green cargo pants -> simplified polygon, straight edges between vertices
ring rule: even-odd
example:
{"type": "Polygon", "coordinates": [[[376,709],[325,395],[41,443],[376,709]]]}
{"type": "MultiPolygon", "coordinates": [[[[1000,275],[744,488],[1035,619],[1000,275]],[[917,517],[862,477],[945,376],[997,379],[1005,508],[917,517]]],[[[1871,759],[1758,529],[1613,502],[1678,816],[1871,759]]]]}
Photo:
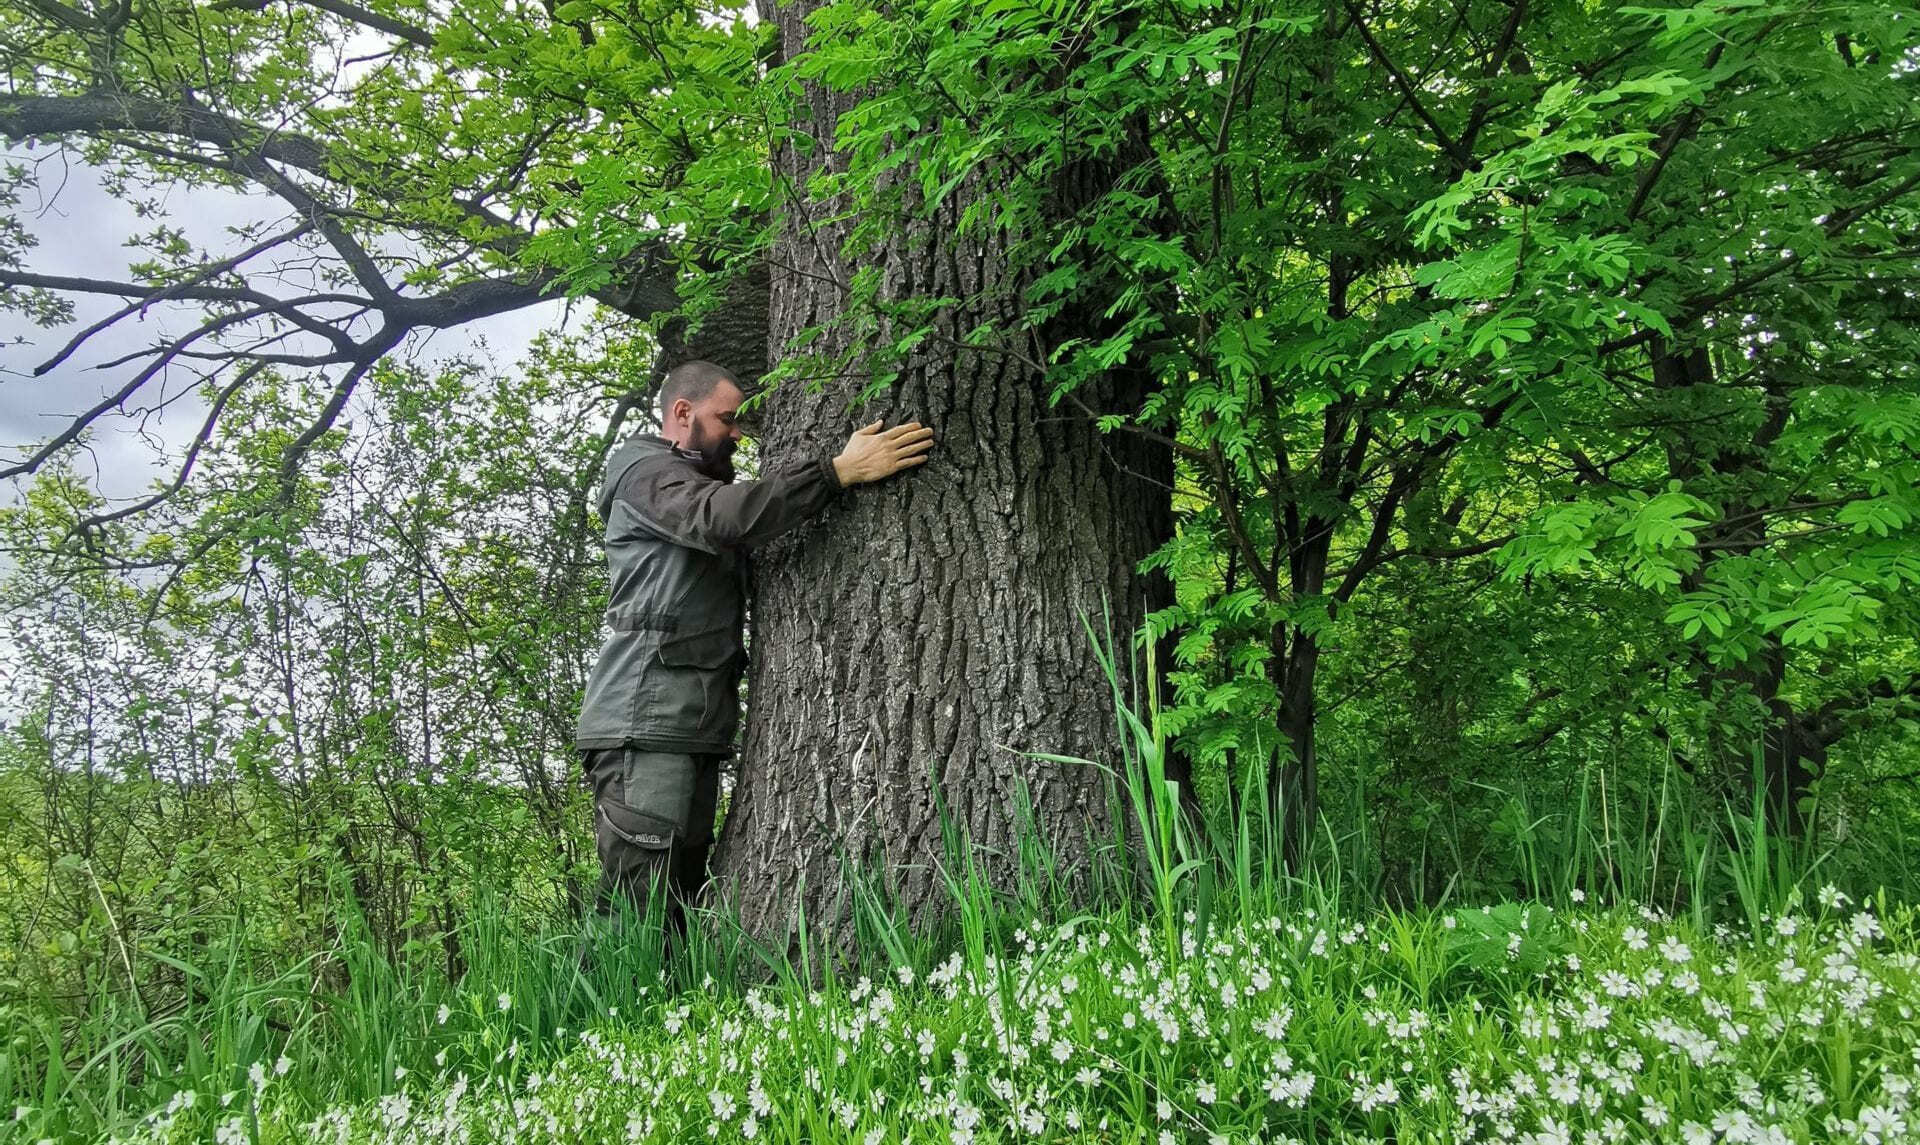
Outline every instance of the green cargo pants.
{"type": "Polygon", "coordinates": [[[596,846],[602,869],[597,908],[602,915],[614,915],[624,904],[643,917],[655,896],[666,895],[660,909],[670,932],[684,931],[684,907],[696,899],[707,879],[707,863],[712,844],[720,768],[726,756],[659,752],[623,748],[586,751],[582,762],[593,793],[596,846]]]}

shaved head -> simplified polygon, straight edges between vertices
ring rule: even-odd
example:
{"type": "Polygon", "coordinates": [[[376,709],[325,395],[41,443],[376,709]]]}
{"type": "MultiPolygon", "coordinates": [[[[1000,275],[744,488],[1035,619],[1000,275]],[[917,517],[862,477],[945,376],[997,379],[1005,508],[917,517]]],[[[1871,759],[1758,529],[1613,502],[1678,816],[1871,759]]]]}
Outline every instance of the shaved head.
{"type": "Polygon", "coordinates": [[[729,383],[743,390],[737,378],[729,371],[709,361],[693,360],[682,364],[669,371],[662,383],[658,401],[658,409],[664,422],[676,401],[684,399],[696,405],[706,400],[721,383],[729,383]]]}

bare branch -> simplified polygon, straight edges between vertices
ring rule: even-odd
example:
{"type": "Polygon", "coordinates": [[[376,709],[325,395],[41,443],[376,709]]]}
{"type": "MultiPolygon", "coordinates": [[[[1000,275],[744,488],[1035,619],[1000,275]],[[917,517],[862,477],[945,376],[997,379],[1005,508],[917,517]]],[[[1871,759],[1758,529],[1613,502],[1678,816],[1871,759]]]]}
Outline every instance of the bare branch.
{"type": "Polygon", "coordinates": [[[256,293],[242,288],[199,286],[158,286],[101,279],[47,275],[0,268],[0,286],[40,288],[69,292],[109,295],[141,299],[143,305],[173,299],[229,302],[254,300],[256,293]]]}
{"type": "Polygon", "coordinates": [[[398,298],[398,294],[387,281],[386,276],[363,246],[342,224],[330,204],[325,203],[262,158],[250,154],[235,156],[234,165],[257,182],[272,191],[305,217],[341,257],[362,287],[379,300],[390,301],[398,298]]]}
{"type": "Polygon", "coordinates": [[[1344,0],[1347,10],[1375,62],[1385,68],[1402,90],[1403,95],[1416,114],[1428,128],[1437,143],[1459,169],[1466,170],[1471,164],[1471,158],[1432,115],[1418,97],[1417,90],[1410,79],[1386,53],[1367,25],[1358,4],[1353,0],[1344,0]]]}
{"type": "Polygon", "coordinates": [[[187,138],[235,152],[243,152],[325,176],[329,174],[329,149],[309,137],[277,130],[271,131],[198,105],[171,103],[107,92],[94,92],[82,95],[54,97],[0,95],[0,135],[12,140],[80,134],[96,137],[111,131],[137,131],[187,138]]]}
{"type": "Polygon", "coordinates": [[[110,410],[121,405],[145,384],[164,364],[167,359],[163,358],[142,371],[120,389],[77,417],[25,461],[0,468],[0,480],[32,473],[53,456],[75,442],[92,422],[110,410]]]}
{"type": "Polygon", "coordinates": [[[94,18],[80,9],[69,6],[56,0],[25,0],[26,5],[48,19],[72,31],[83,32],[94,30],[99,26],[94,18]]]}
{"type": "Polygon", "coordinates": [[[189,477],[201,451],[208,442],[228,402],[239,389],[265,369],[266,363],[257,362],[241,372],[218,393],[201,428],[189,446],[183,462],[169,486],[133,504],[114,511],[90,516],[80,521],[76,528],[83,533],[96,531],[113,522],[138,514],[156,506],[182,489],[189,477]]]}
{"type": "MultiPolygon", "coordinates": [[[[332,342],[343,354],[351,354],[357,346],[335,327],[302,314],[297,307],[316,304],[367,304],[367,298],[343,294],[321,294],[283,301],[249,288],[175,284],[159,288],[114,281],[34,274],[0,268],[0,287],[16,286],[136,298],[140,300],[90,327],[77,336],[54,357],[34,368],[37,377],[57,367],[91,336],[133,313],[141,312],[156,303],[174,300],[249,303],[254,308],[236,315],[225,316],[228,324],[271,314],[281,316],[332,342]]],[[[103,368],[120,365],[157,351],[149,349],[101,364],[103,368]]]]}
{"type": "Polygon", "coordinates": [[[283,495],[290,493],[304,455],[337,421],[358,383],[381,357],[399,343],[406,329],[387,327],[369,343],[362,358],[349,367],[334,388],[328,402],[314,422],[297,438],[283,449],[279,477],[283,495]]]}
{"type": "MultiPolygon", "coordinates": [[[[1765,268],[1737,279],[1727,287],[1710,295],[1698,295],[1683,302],[1679,309],[1681,319],[1690,321],[1710,312],[1755,287],[1801,264],[1808,253],[1802,250],[1782,257],[1765,268]]],[[[1833,216],[1822,228],[1828,238],[1836,238],[1865,216],[1920,188],[1920,169],[1876,196],[1833,216]]],[[[1646,344],[1661,336],[1659,331],[1644,327],[1638,332],[1602,344],[1597,351],[1601,357],[1646,344]]]]}
{"type": "MultiPolygon", "coordinates": [[[[273,247],[296,239],[311,228],[303,223],[294,228],[225,259],[206,265],[184,280],[170,284],[88,327],[75,336],[55,356],[35,369],[35,375],[43,374],[64,362],[94,335],[126,317],[156,302],[179,296],[179,291],[199,284],[217,275],[228,272],[261,253],[273,247]]],[[[96,290],[92,288],[48,287],[52,289],[77,289],[92,293],[122,293],[117,290],[96,290]]],[[[0,284],[14,285],[5,281],[6,271],[0,269],[0,284]]]]}
{"type": "MultiPolygon", "coordinates": [[[[378,197],[382,184],[406,182],[408,173],[361,161],[319,138],[251,122],[200,103],[189,93],[175,103],[105,87],[70,96],[23,96],[0,93],[0,137],[14,140],[75,136],[106,142],[269,189],[299,215],[290,229],[205,265],[179,267],[180,280],[160,284],[41,274],[0,267],[0,286],[127,299],[114,313],[82,330],[38,369],[42,375],[65,363],[101,332],[159,302],[192,302],[210,305],[214,312],[192,333],[95,367],[139,366],[136,374],[21,462],[0,468],[0,477],[30,473],[79,439],[90,423],[129,400],[172,362],[232,363],[241,372],[221,390],[214,420],[229,406],[227,398],[271,366],[347,366],[319,418],[284,453],[280,477],[290,483],[301,457],[336,421],[359,380],[411,330],[445,328],[534,305],[555,292],[562,275],[551,267],[463,280],[428,297],[403,295],[399,269],[409,261],[377,254],[363,238],[370,226],[409,231],[455,249],[444,265],[472,263],[480,251],[517,259],[531,236],[527,229],[487,208],[482,195],[448,200],[488,227],[485,235],[457,234],[436,224],[396,222],[326,201],[330,194],[319,182],[378,197]],[[251,285],[258,274],[285,281],[286,261],[268,269],[248,268],[251,259],[313,233],[329,246],[324,263],[345,266],[364,296],[335,289],[278,298],[251,285]],[[323,338],[331,351],[311,354],[282,352],[296,330],[323,338]],[[263,336],[198,343],[262,319],[274,323],[263,336]],[[350,334],[361,315],[376,314],[379,331],[363,341],[350,334]]],[[[664,238],[640,245],[592,297],[617,310],[642,319],[678,309],[681,262],[673,243],[664,238]]],[[[349,0],[293,0],[429,47],[431,35],[384,19],[349,0]]],[[[524,164],[556,128],[528,139],[520,161],[524,164]]]]}
{"type": "MultiPolygon", "coordinates": [[[[385,280],[359,243],[336,221],[350,213],[320,200],[270,164],[277,163],[333,180],[349,157],[337,155],[319,140],[293,132],[260,126],[193,103],[170,103],[107,91],[75,96],[24,97],[0,93],[0,135],[12,140],[73,135],[100,137],[119,131],[172,135],[218,147],[227,153],[225,158],[199,157],[206,166],[256,181],[289,202],[338,249],[363,287],[379,296],[385,280]]],[[[677,263],[665,241],[640,245],[609,284],[590,293],[599,302],[632,317],[646,318],[678,308],[677,263]]],[[[514,258],[532,236],[474,198],[455,198],[456,206],[495,229],[483,242],[488,249],[514,258]]]]}
{"type": "Polygon", "coordinates": [[[501,278],[474,279],[451,287],[439,294],[424,298],[402,298],[386,309],[389,319],[410,326],[446,328],[534,305],[550,295],[559,275],[550,271],[539,271],[519,279],[501,278]]]}
{"type": "MultiPolygon", "coordinates": [[[[294,0],[307,6],[336,15],[351,22],[395,36],[423,48],[431,49],[434,45],[434,35],[424,29],[342,0],[294,0]]],[[[220,0],[210,6],[211,10],[259,10],[267,7],[267,0],[220,0]]]]}

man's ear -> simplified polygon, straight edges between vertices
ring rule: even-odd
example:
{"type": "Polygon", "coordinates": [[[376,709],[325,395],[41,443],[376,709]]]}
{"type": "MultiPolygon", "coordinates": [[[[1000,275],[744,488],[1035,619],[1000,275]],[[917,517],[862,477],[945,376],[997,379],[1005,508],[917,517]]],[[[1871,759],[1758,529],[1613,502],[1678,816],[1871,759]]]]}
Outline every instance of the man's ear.
{"type": "Polygon", "coordinates": [[[678,398],[669,407],[667,420],[670,425],[684,418],[690,420],[692,411],[692,404],[687,398],[678,398]]]}

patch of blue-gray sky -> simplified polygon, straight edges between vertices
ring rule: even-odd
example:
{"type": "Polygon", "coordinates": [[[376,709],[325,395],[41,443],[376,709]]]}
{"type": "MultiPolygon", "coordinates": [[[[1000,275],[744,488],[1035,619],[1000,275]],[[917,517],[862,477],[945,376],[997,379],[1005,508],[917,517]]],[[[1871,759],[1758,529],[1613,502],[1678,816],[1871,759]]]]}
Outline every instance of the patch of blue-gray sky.
{"type": "MultiPolygon", "coordinates": [[[[32,173],[30,185],[21,188],[16,213],[37,242],[19,268],[41,275],[122,282],[135,280],[130,268],[151,256],[128,240],[161,224],[177,228],[194,248],[219,258],[247,245],[232,232],[257,227],[262,238],[296,222],[284,202],[269,195],[206,187],[144,187],[138,194],[158,201],[165,218],[142,217],[133,201],[113,194],[102,171],[87,165],[71,150],[44,145],[0,151],[0,163],[24,163],[32,173]]],[[[153,359],[141,355],[197,329],[209,314],[202,304],[182,301],[160,303],[136,311],[88,337],[78,350],[44,373],[35,373],[87,328],[126,306],[129,299],[72,292],[73,320],[49,329],[16,312],[0,312],[0,464],[10,465],[30,456],[83,413],[113,396],[153,359]]],[[[79,455],[79,470],[111,499],[135,498],[170,477],[207,418],[208,389],[200,380],[213,362],[181,358],[95,422],[79,455]]],[[[446,330],[418,332],[393,353],[428,360],[477,355],[502,365],[520,360],[534,337],[563,323],[566,306],[557,300],[446,330]]],[[[322,288],[329,257],[312,246],[291,246],[268,252],[241,269],[249,285],[279,297],[295,297],[322,288]]],[[[296,354],[323,345],[313,335],[299,333],[278,349],[296,354]]],[[[314,309],[314,316],[345,318],[345,310],[314,309]]],[[[261,337],[257,326],[228,342],[261,337]]]]}

